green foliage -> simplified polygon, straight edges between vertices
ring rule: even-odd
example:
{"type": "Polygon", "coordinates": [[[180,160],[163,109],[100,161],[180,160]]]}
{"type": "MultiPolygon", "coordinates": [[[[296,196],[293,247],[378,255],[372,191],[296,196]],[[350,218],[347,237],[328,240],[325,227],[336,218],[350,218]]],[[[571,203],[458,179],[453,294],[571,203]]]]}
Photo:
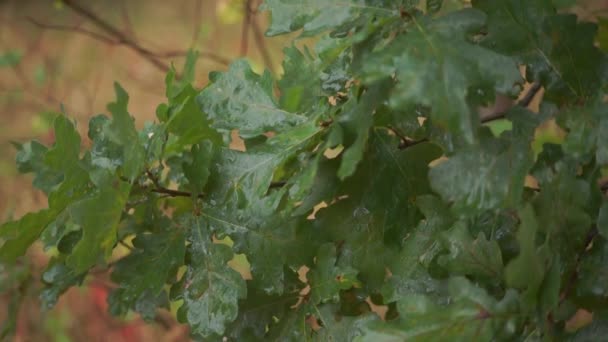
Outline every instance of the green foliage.
{"type": "MultiPolygon", "coordinates": [[[[18,171],[33,174],[33,184],[48,196],[48,208],[0,225],[0,261],[9,267],[38,239],[56,253],[42,277],[45,285],[40,298],[50,307],[64,291],[83,282],[93,269],[108,268],[116,287],[108,299],[111,312],[121,316],[133,310],[151,321],[159,308],[178,307],[177,316],[199,340],[354,341],[403,341],[597,340],[605,337],[608,296],[608,206],[605,177],[608,169],[608,110],[605,93],[608,79],[604,34],[596,37],[597,27],[560,10],[571,2],[544,0],[473,0],[469,6],[458,1],[372,0],[267,0],[263,6],[272,15],[268,36],[299,31],[302,36],[317,37],[315,48],[286,48],[283,77],[276,79],[267,71],[258,76],[244,59],[235,61],[227,71],[211,73],[209,86],[197,90],[192,84],[197,54],[190,53],[180,79],[172,69],[165,79],[167,102],[157,107],[157,120],[138,130],[128,110],[128,94],[116,84],[116,100],[107,107],[112,116],[98,115],[89,122],[90,149],[86,149],[73,121],[60,114],[54,121],[56,141],[50,148],[34,141],[16,145],[18,171]],[[479,118],[478,108],[492,103],[497,95],[530,98],[525,82],[544,88],[539,114],[528,110],[529,99],[492,118],[479,118]],[[552,120],[566,132],[563,142],[532,150],[540,126],[552,120]],[[568,331],[565,323],[579,308],[594,312],[594,322],[578,331],[568,331]],[[229,148],[235,129],[244,141],[245,151],[229,148]],[[389,309],[383,318],[371,311],[371,302],[389,309]],[[490,129],[496,118],[503,119],[505,130],[490,129]],[[236,271],[249,267],[251,277],[236,271]]],[[[3,64],[19,60],[6,54],[3,64]]]]}

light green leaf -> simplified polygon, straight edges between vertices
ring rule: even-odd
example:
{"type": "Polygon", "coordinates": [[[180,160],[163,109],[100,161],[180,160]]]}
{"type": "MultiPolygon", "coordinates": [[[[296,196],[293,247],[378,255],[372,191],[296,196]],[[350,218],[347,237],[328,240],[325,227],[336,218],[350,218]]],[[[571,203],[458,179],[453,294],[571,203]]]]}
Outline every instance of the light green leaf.
{"type": "Polygon", "coordinates": [[[30,213],[23,216],[20,220],[7,222],[0,226],[0,238],[5,241],[0,248],[0,261],[10,263],[14,263],[17,258],[25,253],[29,246],[37,240],[41,233],[57,214],[48,208],[34,213],[30,213]]]}
{"type": "Polygon", "coordinates": [[[376,1],[371,2],[362,0],[265,0],[264,4],[262,8],[271,11],[272,17],[271,24],[265,35],[272,36],[292,32],[302,29],[302,36],[308,36],[339,27],[363,16],[392,16],[396,17],[400,14],[397,10],[399,5],[405,5],[403,1],[386,1],[382,2],[376,1]]]}
{"type": "Polygon", "coordinates": [[[224,73],[215,72],[210,75],[212,83],[198,95],[197,101],[201,109],[213,120],[212,127],[225,132],[238,129],[241,136],[245,138],[254,137],[270,131],[281,131],[303,122],[305,118],[302,115],[288,112],[279,108],[273,96],[273,82],[271,76],[268,72],[261,76],[253,72],[246,60],[237,60],[231,64],[230,69],[224,73]]]}
{"type": "Polygon", "coordinates": [[[209,228],[201,218],[193,216],[184,223],[189,225],[190,237],[191,262],[184,277],[185,281],[182,286],[184,304],[179,309],[178,316],[181,321],[190,325],[192,333],[205,337],[215,334],[223,335],[227,324],[235,320],[238,313],[238,300],[246,297],[247,292],[245,282],[237,272],[228,266],[227,262],[233,258],[233,253],[229,247],[223,244],[217,244],[213,243],[209,228]]]}
{"type": "Polygon", "coordinates": [[[145,150],[138,137],[138,134],[134,124],[134,120],[130,115],[127,108],[129,97],[123,88],[117,82],[114,85],[116,96],[116,102],[108,104],[108,109],[112,114],[112,121],[107,127],[107,136],[115,143],[122,145],[123,153],[123,157],[122,164],[124,175],[132,181],[141,174],[145,165],[145,150]]]}

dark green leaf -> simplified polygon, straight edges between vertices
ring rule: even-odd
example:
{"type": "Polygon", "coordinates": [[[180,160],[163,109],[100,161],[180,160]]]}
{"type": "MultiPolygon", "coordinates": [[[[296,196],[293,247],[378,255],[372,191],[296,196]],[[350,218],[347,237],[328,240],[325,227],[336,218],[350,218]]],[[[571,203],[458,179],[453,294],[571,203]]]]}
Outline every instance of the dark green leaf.
{"type": "MultiPolygon", "coordinates": [[[[157,233],[140,235],[133,240],[134,251],[115,264],[110,278],[120,287],[111,294],[111,300],[117,301],[129,308],[135,308],[137,301],[143,298],[149,301],[148,297],[157,297],[162,290],[170,274],[183,264],[185,253],[185,240],[183,234],[179,231],[175,232],[157,233]]],[[[125,312],[116,312],[116,314],[125,312]]]]}
{"type": "Polygon", "coordinates": [[[482,91],[510,93],[515,85],[522,81],[515,62],[509,58],[470,42],[468,37],[480,32],[486,22],[483,12],[471,9],[467,9],[446,15],[434,20],[426,18],[414,19],[408,34],[399,36],[387,47],[369,57],[364,66],[364,80],[373,80],[395,75],[398,81],[390,100],[391,105],[395,108],[400,108],[415,104],[431,107],[431,117],[437,123],[462,136],[469,142],[474,142],[476,133],[477,113],[473,111],[467,100],[471,88],[485,85],[489,88],[482,91]]]}
{"type": "Polygon", "coordinates": [[[348,267],[340,267],[336,265],[336,249],[333,244],[329,243],[320,246],[316,258],[316,265],[307,275],[311,285],[311,296],[314,303],[320,303],[330,301],[336,302],[338,299],[339,291],[348,289],[359,284],[356,278],[357,271],[348,267]]]}
{"type": "Polygon", "coordinates": [[[451,298],[448,305],[439,306],[423,295],[412,295],[401,300],[398,304],[401,320],[398,324],[387,325],[371,323],[360,341],[464,341],[478,340],[482,341],[499,340],[508,340],[516,331],[519,319],[518,297],[515,291],[509,290],[501,301],[497,301],[482,289],[476,286],[464,278],[451,278],[449,284],[451,298]]]}
{"type": "Polygon", "coordinates": [[[439,259],[440,263],[444,264],[451,274],[458,275],[466,275],[479,277],[487,279],[502,279],[503,263],[500,247],[496,241],[486,239],[484,233],[480,232],[476,239],[473,239],[465,223],[459,221],[454,227],[442,235],[445,244],[450,251],[450,254],[439,259]]]}
{"type": "Polygon", "coordinates": [[[212,157],[213,157],[213,146],[211,141],[206,140],[198,144],[193,145],[191,149],[192,159],[192,163],[185,163],[182,168],[192,190],[195,195],[202,193],[209,177],[209,169],[212,157]]]}

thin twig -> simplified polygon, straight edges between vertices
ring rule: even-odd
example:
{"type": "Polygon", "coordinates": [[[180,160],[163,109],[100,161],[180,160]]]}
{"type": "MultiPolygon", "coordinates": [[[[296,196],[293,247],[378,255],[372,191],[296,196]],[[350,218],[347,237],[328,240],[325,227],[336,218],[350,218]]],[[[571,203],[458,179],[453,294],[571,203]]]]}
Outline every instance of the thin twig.
{"type": "Polygon", "coordinates": [[[120,43],[102,34],[92,31],[76,26],[66,26],[53,24],[43,23],[31,17],[25,17],[28,21],[39,28],[44,29],[49,29],[58,31],[75,32],[82,34],[111,45],[120,44],[120,43]]]}
{"type": "MultiPolygon", "coordinates": [[[[539,83],[534,83],[532,86],[521,100],[517,102],[516,106],[528,107],[536,95],[542,87],[539,83]]],[[[400,141],[399,149],[406,149],[410,147],[414,146],[420,143],[429,141],[427,137],[419,140],[413,140],[404,136],[400,134],[392,128],[390,128],[396,135],[400,137],[401,143],[400,141]]],[[[507,111],[501,111],[503,112],[498,112],[485,117],[480,118],[481,123],[487,123],[495,120],[502,119],[507,115],[507,111]]]]}
{"type": "Polygon", "coordinates": [[[121,12],[123,23],[126,28],[126,31],[131,38],[134,42],[137,42],[138,40],[136,35],[132,24],[130,18],[127,7],[126,6],[126,2],[121,2],[121,12]]]}
{"type": "Polygon", "coordinates": [[[241,36],[240,53],[241,57],[246,56],[248,52],[249,30],[251,23],[252,12],[251,11],[251,0],[247,0],[244,4],[244,16],[243,20],[241,36]]]}
{"type": "MultiPolygon", "coordinates": [[[[67,26],[44,23],[29,17],[26,19],[39,28],[70,32],[82,34],[109,45],[125,45],[130,46],[124,41],[116,40],[99,33],[76,26],[67,26]]],[[[154,52],[150,50],[145,50],[148,55],[158,59],[172,58],[179,57],[183,57],[187,55],[189,51],[179,50],[174,50],[163,52],[154,52]]],[[[229,58],[220,55],[212,52],[199,52],[199,56],[213,61],[223,65],[229,65],[231,61],[229,58]]]]}
{"type": "MultiPolygon", "coordinates": [[[[521,100],[517,102],[516,106],[528,107],[536,95],[542,87],[540,83],[534,83],[525,95],[521,100]]],[[[487,123],[495,120],[502,119],[507,115],[507,111],[499,111],[501,112],[494,113],[485,117],[481,118],[481,123],[487,123]]]]}
{"type": "Polygon", "coordinates": [[[124,240],[119,240],[118,243],[122,246],[130,250],[131,251],[132,251],[135,249],[131,246],[130,246],[123,241],[124,240]]]}
{"type": "MultiPolygon", "coordinates": [[[[162,194],[172,197],[192,197],[193,195],[192,193],[184,191],[170,189],[166,188],[161,185],[159,180],[150,170],[146,170],[146,174],[153,184],[155,188],[149,191],[162,194]]],[[[203,198],[203,194],[200,194],[196,197],[203,198]]]]}
{"type": "Polygon", "coordinates": [[[161,61],[149,50],[139,45],[131,39],[123,32],[117,29],[109,23],[101,18],[91,11],[78,4],[73,0],[64,0],[63,3],[79,15],[91,21],[96,26],[108,34],[114,37],[118,41],[136,52],[160,70],[167,73],[170,69],[170,67],[161,61]]]}

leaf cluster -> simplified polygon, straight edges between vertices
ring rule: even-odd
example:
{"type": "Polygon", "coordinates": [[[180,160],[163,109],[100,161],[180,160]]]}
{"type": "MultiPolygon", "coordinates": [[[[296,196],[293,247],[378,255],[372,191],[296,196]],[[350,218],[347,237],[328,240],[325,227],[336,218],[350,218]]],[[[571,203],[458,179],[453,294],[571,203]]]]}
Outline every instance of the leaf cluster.
{"type": "Polygon", "coordinates": [[[40,297],[50,307],[67,288],[80,284],[97,268],[109,268],[116,287],[109,298],[110,312],[121,316],[133,311],[153,320],[157,309],[178,303],[177,318],[190,326],[192,335],[200,340],[275,341],[401,341],[594,340],[608,329],[608,204],[603,183],[608,162],[607,56],[595,44],[597,26],[558,11],[552,0],[473,0],[468,6],[457,1],[375,0],[266,0],[262,7],[272,16],[268,36],[299,31],[302,37],[317,37],[314,48],[286,47],[282,76],[277,79],[268,71],[256,75],[246,60],[237,60],[225,71],[211,73],[209,86],[198,90],[192,83],[197,55],[190,54],[179,80],[173,68],[165,79],[167,102],[157,106],[157,120],[138,131],[128,108],[129,95],[116,83],[116,101],[108,105],[110,116],[100,115],[91,119],[85,144],[73,121],[63,115],[54,120],[56,142],[48,147],[34,141],[18,145],[17,166],[22,173],[33,173],[33,184],[48,195],[48,207],[0,226],[0,261],[10,265],[38,240],[55,254],[42,278],[46,285],[40,297]],[[478,109],[494,102],[497,96],[535,97],[541,102],[538,114],[528,109],[529,99],[490,119],[479,118],[478,109]],[[555,122],[566,133],[561,143],[539,142],[538,127],[555,122]],[[572,334],[565,323],[580,309],[594,312],[593,324],[572,334]],[[229,148],[236,131],[245,144],[244,151],[229,148]],[[494,120],[501,119],[507,129],[493,130],[494,120]],[[115,257],[125,246],[130,246],[125,257],[115,257]]]}

